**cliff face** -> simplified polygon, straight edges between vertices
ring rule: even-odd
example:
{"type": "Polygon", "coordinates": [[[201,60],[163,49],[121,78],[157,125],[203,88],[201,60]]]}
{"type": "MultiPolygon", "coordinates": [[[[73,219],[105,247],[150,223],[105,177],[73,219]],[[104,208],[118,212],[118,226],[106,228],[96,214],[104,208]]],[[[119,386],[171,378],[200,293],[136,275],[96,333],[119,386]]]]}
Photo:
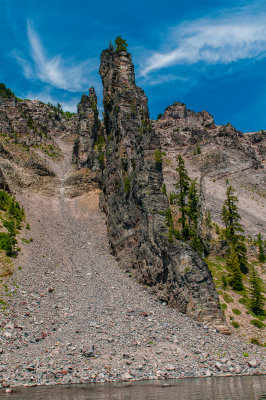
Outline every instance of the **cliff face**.
{"type": "Polygon", "coordinates": [[[49,140],[52,141],[52,137],[63,132],[70,132],[75,124],[75,116],[70,118],[66,118],[62,110],[54,106],[50,106],[37,100],[28,100],[18,101],[16,97],[8,98],[0,98],[0,133],[5,134],[16,141],[16,142],[25,146],[29,146],[49,143],[49,140]]]}
{"type": "Polygon", "coordinates": [[[150,286],[159,297],[178,309],[199,320],[208,320],[221,319],[221,315],[218,305],[218,299],[209,270],[201,258],[191,250],[187,244],[179,242],[169,243],[165,219],[165,212],[168,206],[168,199],[162,192],[163,176],[161,168],[160,143],[159,138],[152,127],[147,106],[147,99],[143,91],[135,85],[134,69],[130,54],[124,51],[116,52],[111,48],[102,52],[100,71],[103,83],[105,136],[105,164],[102,175],[102,207],[106,213],[109,238],[113,252],[116,256],[121,266],[132,273],[140,282],[150,286]]]}
{"type": "Polygon", "coordinates": [[[99,170],[99,164],[97,155],[97,151],[94,146],[97,146],[97,141],[98,137],[102,135],[102,128],[99,119],[98,115],[97,102],[97,97],[95,93],[94,88],[89,88],[89,96],[83,94],[80,102],[78,106],[77,121],[77,132],[78,136],[75,142],[73,152],[73,161],[77,166],[79,168],[87,167],[93,170],[99,170]]]}
{"type": "Polygon", "coordinates": [[[62,135],[69,135],[74,132],[75,122],[75,116],[68,118],[59,107],[50,106],[36,100],[18,100],[15,96],[11,97],[0,97],[0,187],[3,188],[13,190],[29,187],[39,190],[42,187],[46,187],[47,191],[51,191],[50,184],[55,175],[46,159],[60,159],[61,155],[61,151],[56,141],[58,136],[62,135]]]}
{"type": "Polygon", "coordinates": [[[163,165],[163,172],[164,180],[169,191],[175,191],[174,184],[176,180],[177,154],[182,154],[185,160],[188,169],[191,176],[195,177],[205,176],[205,190],[206,206],[211,212],[212,216],[216,222],[221,223],[220,215],[226,192],[226,178],[235,187],[238,192],[240,212],[242,216],[242,222],[248,232],[254,235],[260,231],[264,236],[266,232],[266,210],[261,205],[265,202],[266,190],[265,158],[266,152],[266,132],[246,133],[239,132],[230,124],[220,126],[215,124],[212,116],[205,111],[198,113],[187,109],[183,103],[175,103],[171,106],[167,107],[162,117],[158,120],[153,122],[153,126],[160,139],[162,149],[165,154],[163,165]]]}

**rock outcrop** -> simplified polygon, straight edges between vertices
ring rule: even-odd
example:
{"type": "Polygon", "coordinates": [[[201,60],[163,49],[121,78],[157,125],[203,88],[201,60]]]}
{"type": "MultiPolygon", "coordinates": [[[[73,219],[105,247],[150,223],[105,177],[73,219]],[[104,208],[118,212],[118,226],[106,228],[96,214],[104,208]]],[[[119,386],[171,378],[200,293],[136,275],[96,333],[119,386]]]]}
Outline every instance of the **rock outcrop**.
{"type": "Polygon", "coordinates": [[[15,97],[9,98],[0,98],[0,134],[8,136],[15,140],[15,142],[25,146],[29,146],[53,143],[52,137],[59,133],[66,132],[71,133],[75,126],[75,114],[71,117],[66,117],[61,108],[52,105],[48,105],[38,100],[19,100],[15,97]]]}
{"type": "Polygon", "coordinates": [[[162,150],[165,155],[163,162],[163,175],[168,191],[175,191],[174,184],[176,180],[177,154],[182,154],[191,176],[196,177],[205,176],[206,206],[211,212],[212,216],[216,222],[221,223],[220,215],[226,191],[226,180],[229,179],[231,184],[237,189],[240,200],[239,205],[243,223],[248,232],[254,235],[261,231],[263,235],[266,234],[265,226],[266,216],[264,208],[259,205],[264,202],[266,194],[266,171],[264,167],[266,152],[266,132],[248,133],[243,133],[235,129],[231,124],[223,125],[216,125],[211,115],[205,111],[197,113],[186,108],[185,104],[175,103],[167,108],[161,118],[153,122],[153,126],[160,139],[162,150]]]}
{"type": "Polygon", "coordinates": [[[102,128],[99,119],[97,105],[97,97],[95,93],[94,88],[89,88],[89,96],[83,94],[80,103],[78,104],[77,123],[77,132],[78,136],[75,142],[73,152],[73,163],[77,165],[78,168],[88,167],[89,169],[97,171],[99,168],[99,164],[97,148],[99,144],[97,141],[99,137],[102,137],[102,128]]]}
{"type": "Polygon", "coordinates": [[[60,106],[54,106],[45,104],[37,100],[19,100],[14,95],[1,97],[0,94],[0,187],[13,191],[19,189],[28,187],[39,190],[42,187],[49,192],[51,191],[51,180],[55,178],[55,174],[48,165],[47,158],[56,159],[60,159],[61,155],[61,151],[56,142],[56,138],[60,135],[68,136],[74,133],[76,121],[75,115],[64,113],[60,106]]]}
{"type": "Polygon", "coordinates": [[[219,309],[217,296],[210,272],[202,259],[185,243],[176,240],[171,244],[168,239],[168,231],[165,221],[165,213],[168,206],[168,199],[162,192],[163,176],[161,166],[160,141],[152,126],[149,116],[146,97],[142,89],[135,85],[134,69],[130,54],[124,51],[117,52],[111,48],[102,52],[100,71],[103,83],[105,138],[105,154],[104,167],[102,175],[102,208],[106,212],[109,238],[112,250],[122,267],[130,272],[142,283],[150,286],[160,299],[177,308],[181,311],[201,321],[211,321],[223,318],[219,309]]]}

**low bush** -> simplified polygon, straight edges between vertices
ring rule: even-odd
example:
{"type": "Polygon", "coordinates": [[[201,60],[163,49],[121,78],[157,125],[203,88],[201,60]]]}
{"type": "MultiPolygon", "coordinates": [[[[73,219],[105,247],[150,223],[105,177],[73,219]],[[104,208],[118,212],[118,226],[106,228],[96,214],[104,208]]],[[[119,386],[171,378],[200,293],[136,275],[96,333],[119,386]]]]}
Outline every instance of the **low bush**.
{"type": "Polygon", "coordinates": [[[252,319],[250,323],[256,327],[260,329],[264,328],[265,324],[264,326],[263,322],[257,319],[252,319]]]}
{"type": "Polygon", "coordinates": [[[238,309],[232,309],[232,312],[236,315],[240,315],[241,313],[242,312],[238,309]]]}

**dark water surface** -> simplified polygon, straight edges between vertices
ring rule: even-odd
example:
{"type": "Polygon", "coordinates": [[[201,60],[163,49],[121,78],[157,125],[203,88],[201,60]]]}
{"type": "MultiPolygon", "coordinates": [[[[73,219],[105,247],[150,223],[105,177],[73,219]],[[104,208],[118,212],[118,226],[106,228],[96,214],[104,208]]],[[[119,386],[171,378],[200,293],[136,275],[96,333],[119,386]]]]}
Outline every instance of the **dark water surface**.
{"type": "Polygon", "coordinates": [[[197,378],[162,381],[147,381],[130,383],[104,384],[92,384],[62,385],[22,388],[14,389],[14,392],[10,394],[5,394],[1,388],[0,399],[23,400],[105,400],[172,400],[172,399],[183,400],[266,400],[266,375],[263,376],[245,376],[210,378],[197,378]],[[170,386],[163,387],[166,383],[170,386]]]}

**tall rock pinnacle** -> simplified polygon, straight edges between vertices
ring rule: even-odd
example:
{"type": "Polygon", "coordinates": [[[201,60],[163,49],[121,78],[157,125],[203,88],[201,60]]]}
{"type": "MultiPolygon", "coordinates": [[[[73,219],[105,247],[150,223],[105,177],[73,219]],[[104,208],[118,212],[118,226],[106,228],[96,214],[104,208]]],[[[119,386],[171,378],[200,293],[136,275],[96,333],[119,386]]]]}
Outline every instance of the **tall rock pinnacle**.
{"type": "Polygon", "coordinates": [[[162,193],[163,178],[160,157],[160,142],[150,123],[146,97],[142,89],[135,85],[134,68],[132,62],[131,55],[125,51],[118,51],[110,48],[102,52],[100,71],[103,83],[104,120],[106,133],[105,154],[105,165],[102,176],[102,207],[107,215],[107,223],[109,238],[113,252],[123,268],[130,271],[139,281],[151,287],[159,298],[183,312],[199,320],[206,321],[221,320],[222,316],[218,304],[218,297],[215,290],[211,275],[204,261],[185,243],[176,240],[171,244],[168,239],[168,231],[165,221],[165,213],[168,207],[167,197],[162,193]]]}
{"type": "Polygon", "coordinates": [[[97,102],[97,97],[94,88],[89,88],[89,96],[83,94],[80,102],[78,105],[78,118],[77,129],[78,137],[75,143],[73,153],[73,162],[80,168],[86,166],[94,170],[98,170],[98,160],[95,151],[94,147],[101,130],[101,127],[98,115],[97,102]]]}

